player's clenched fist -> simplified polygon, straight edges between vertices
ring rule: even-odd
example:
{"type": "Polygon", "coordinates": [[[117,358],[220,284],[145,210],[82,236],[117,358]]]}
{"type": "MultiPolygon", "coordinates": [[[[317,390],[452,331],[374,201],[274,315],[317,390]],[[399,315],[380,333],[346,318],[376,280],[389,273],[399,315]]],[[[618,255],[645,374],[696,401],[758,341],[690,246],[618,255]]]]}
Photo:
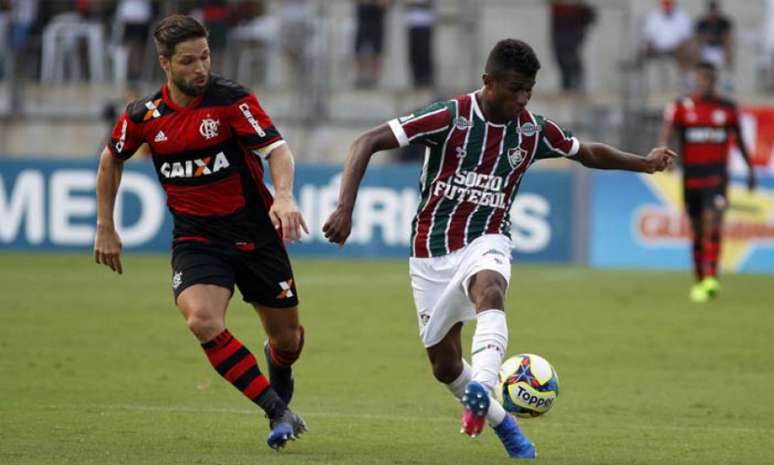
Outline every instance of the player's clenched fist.
{"type": "Polygon", "coordinates": [[[344,244],[351,232],[352,222],[352,210],[347,208],[337,207],[324,224],[323,229],[324,235],[330,242],[342,245],[344,244]]]}
{"type": "Polygon", "coordinates": [[[677,155],[674,151],[666,147],[659,147],[651,150],[646,159],[648,166],[648,173],[659,172],[668,169],[672,164],[677,155]]]}

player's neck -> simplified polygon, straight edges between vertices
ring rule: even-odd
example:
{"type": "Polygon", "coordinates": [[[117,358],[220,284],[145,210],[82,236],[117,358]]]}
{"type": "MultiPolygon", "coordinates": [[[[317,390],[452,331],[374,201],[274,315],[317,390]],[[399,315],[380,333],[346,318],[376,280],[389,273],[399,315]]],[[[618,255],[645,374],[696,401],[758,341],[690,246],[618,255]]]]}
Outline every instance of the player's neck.
{"type": "Polygon", "coordinates": [[[473,95],[476,99],[479,107],[486,121],[495,124],[507,124],[510,120],[507,118],[502,118],[494,114],[492,109],[487,100],[483,95],[484,91],[480,90],[473,95]]]}
{"type": "Polygon", "coordinates": [[[176,105],[180,107],[186,107],[192,103],[197,97],[188,95],[177,88],[173,82],[169,81],[168,80],[167,85],[168,95],[170,99],[176,105]]]}
{"type": "Polygon", "coordinates": [[[717,98],[717,93],[713,91],[707,93],[697,92],[697,94],[696,94],[700,99],[705,100],[712,100],[717,98]]]}

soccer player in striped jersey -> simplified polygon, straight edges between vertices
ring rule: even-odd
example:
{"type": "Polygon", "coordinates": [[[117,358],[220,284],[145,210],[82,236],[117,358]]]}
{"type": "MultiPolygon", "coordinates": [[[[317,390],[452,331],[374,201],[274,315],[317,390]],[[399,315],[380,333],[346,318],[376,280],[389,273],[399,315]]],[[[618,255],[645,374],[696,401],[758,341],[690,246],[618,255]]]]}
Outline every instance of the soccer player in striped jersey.
{"type": "Polygon", "coordinates": [[[721,246],[723,213],[728,204],[726,198],[728,179],[728,158],[732,134],[748,167],[748,187],[752,192],[756,183],[755,173],[741,133],[739,112],[735,103],[717,95],[717,72],[713,63],[700,62],[695,69],[695,93],[679,98],[665,109],[664,120],[660,136],[660,143],[667,144],[674,132],[678,134],[683,172],[684,202],[692,227],[692,248],[695,282],[689,293],[690,300],[699,303],[708,302],[719,291],[718,264],[721,246]]]}
{"type": "Polygon", "coordinates": [[[654,149],[645,157],[627,153],[601,143],[582,143],[554,122],[526,109],[540,64],[532,48],[522,40],[507,39],[499,42],[490,53],[483,76],[483,87],[469,94],[436,103],[409,115],[392,120],[363,134],[353,143],[342,175],[338,205],[324,225],[324,233],[331,242],[343,245],[350,233],[357,190],[371,156],[376,152],[419,143],[427,148],[421,175],[421,199],[413,224],[409,265],[421,337],[437,380],[445,384],[454,396],[463,401],[462,431],[471,436],[481,434],[487,419],[510,456],[516,458],[535,458],[534,446],[521,431],[515,420],[491,397],[508,341],[505,311],[505,296],[511,273],[511,259],[509,210],[525,171],[535,161],[546,158],[565,157],[593,168],[625,170],[650,173],[664,170],[676,155],[665,148],[654,149]],[[463,357],[461,330],[463,322],[477,320],[473,339],[470,365],[463,357]]]}

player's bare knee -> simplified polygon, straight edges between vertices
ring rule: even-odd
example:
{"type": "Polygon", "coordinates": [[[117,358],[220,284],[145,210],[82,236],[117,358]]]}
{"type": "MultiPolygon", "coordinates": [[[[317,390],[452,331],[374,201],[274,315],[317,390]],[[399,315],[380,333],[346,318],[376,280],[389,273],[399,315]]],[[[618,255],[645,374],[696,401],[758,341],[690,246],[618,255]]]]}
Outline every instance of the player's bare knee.
{"type": "Polygon", "coordinates": [[[459,376],[463,369],[461,358],[439,358],[432,361],[432,368],[434,377],[441,383],[448,384],[454,381],[459,376]]]}
{"type": "Polygon", "coordinates": [[[478,310],[495,309],[504,309],[505,292],[499,283],[493,282],[482,289],[476,297],[475,303],[478,310]]]}
{"type": "Polygon", "coordinates": [[[207,314],[207,312],[191,312],[186,319],[186,323],[189,329],[200,341],[205,342],[211,340],[219,334],[225,329],[224,324],[222,321],[207,314]]]}
{"type": "Polygon", "coordinates": [[[301,332],[299,326],[289,326],[287,327],[275,332],[275,334],[270,335],[270,341],[273,347],[282,352],[289,353],[294,353],[298,352],[301,345],[301,332]]]}

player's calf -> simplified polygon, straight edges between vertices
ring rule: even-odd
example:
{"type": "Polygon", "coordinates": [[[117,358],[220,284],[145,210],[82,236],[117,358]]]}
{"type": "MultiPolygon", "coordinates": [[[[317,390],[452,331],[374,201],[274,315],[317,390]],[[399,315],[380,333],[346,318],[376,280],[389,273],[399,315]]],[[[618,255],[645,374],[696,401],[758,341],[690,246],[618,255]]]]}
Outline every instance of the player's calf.
{"type": "Polygon", "coordinates": [[[303,326],[299,326],[299,341],[295,351],[284,351],[271,341],[267,341],[264,346],[264,352],[266,356],[270,381],[272,386],[284,402],[289,404],[292,398],[294,391],[294,379],[292,365],[300,356],[304,343],[304,330],[303,326]]]}

